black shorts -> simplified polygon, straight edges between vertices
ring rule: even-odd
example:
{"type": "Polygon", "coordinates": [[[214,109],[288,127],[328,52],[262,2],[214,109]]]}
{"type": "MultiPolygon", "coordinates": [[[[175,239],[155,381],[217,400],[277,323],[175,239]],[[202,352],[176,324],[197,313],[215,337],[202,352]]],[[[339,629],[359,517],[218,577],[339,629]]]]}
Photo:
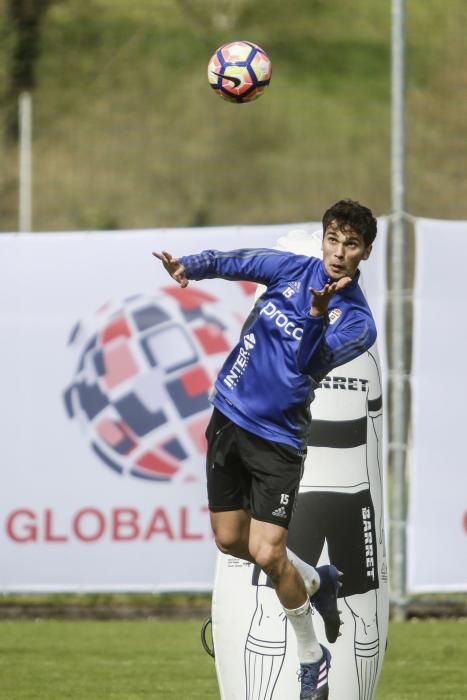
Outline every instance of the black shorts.
{"type": "Polygon", "coordinates": [[[331,563],[344,573],[343,585],[338,594],[343,597],[366,592],[379,588],[377,549],[377,540],[374,509],[369,489],[352,494],[337,492],[303,492],[299,494],[296,508],[288,536],[288,546],[294,553],[312,566],[316,566],[326,541],[331,563]]]}
{"type": "Polygon", "coordinates": [[[269,441],[239,427],[215,408],[205,434],[208,444],[206,468],[209,509],[213,512],[219,512],[242,509],[250,511],[252,517],[260,521],[269,522],[287,528],[291,519],[303,469],[306,452],[281,443],[269,441]]]}

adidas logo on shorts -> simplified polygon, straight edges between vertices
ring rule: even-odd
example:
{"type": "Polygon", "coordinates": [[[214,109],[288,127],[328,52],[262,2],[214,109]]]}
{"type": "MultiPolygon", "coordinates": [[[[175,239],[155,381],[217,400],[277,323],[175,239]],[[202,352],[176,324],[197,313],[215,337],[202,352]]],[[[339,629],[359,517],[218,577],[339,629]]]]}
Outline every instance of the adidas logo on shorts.
{"type": "Polygon", "coordinates": [[[285,506],[280,506],[280,507],[273,511],[272,514],[273,516],[283,518],[287,518],[287,513],[285,508],[283,507],[285,506]]]}

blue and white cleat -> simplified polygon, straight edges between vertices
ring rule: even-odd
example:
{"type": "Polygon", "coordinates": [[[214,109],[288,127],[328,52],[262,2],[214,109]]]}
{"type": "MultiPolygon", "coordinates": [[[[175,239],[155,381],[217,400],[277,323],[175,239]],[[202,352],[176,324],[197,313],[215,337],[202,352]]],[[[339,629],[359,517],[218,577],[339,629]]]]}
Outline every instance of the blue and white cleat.
{"type": "Polygon", "coordinates": [[[319,612],[323,619],[325,627],[325,631],[327,639],[330,643],[334,643],[339,635],[339,630],[342,623],[340,618],[340,614],[338,608],[338,593],[339,589],[342,585],[341,581],[342,575],[334,565],[325,565],[315,568],[320,577],[320,586],[317,592],[310,597],[311,604],[319,612]]]}
{"type": "Polygon", "coordinates": [[[301,683],[301,687],[300,700],[327,700],[329,695],[328,674],[331,663],[331,654],[327,648],[321,645],[323,655],[319,661],[312,663],[300,664],[299,679],[301,683]]]}

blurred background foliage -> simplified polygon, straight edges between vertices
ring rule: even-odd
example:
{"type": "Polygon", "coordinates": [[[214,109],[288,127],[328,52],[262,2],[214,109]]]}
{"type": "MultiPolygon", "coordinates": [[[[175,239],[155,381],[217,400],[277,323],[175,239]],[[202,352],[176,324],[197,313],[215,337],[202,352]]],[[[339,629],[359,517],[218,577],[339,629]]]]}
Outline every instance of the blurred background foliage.
{"type": "MultiPolygon", "coordinates": [[[[0,0],[0,79],[3,86],[1,105],[0,231],[17,230],[18,182],[17,103],[20,91],[31,90],[33,98],[33,229],[50,231],[296,222],[320,218],[322,211],[335,200],[348,195],[370,205],[378,216],[390,212],[390,0],[269,0],[265,3],[252,0],[0,0]],[[272,84],[260,100],[243,106],[219,100],[207,85],[207,60],[220,43],[243,38],[262,45],[273,62],[272,84]]],[[[466,175],[467,72],[465,68],[465,38],[467,34],[467,3],[463,0],[407,0],[407,201],[410,214],[439,218],[467,218],[466,175]]]]}

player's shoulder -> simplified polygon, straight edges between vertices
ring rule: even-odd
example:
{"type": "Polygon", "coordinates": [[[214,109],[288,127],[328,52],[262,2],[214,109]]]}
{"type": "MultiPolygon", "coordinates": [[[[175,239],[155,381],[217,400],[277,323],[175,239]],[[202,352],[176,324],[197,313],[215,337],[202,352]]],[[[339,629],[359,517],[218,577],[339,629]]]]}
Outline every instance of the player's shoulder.
{"type": "Polygon", "coordinates": [[[289,251],[279,251],[283,254],[277,261],[280,271],[280,275],[282,278],[286,277],[299,278],[309,271],[314,269],[317,264],[321,263],[319,259],[305,255],[289,251]]]}

